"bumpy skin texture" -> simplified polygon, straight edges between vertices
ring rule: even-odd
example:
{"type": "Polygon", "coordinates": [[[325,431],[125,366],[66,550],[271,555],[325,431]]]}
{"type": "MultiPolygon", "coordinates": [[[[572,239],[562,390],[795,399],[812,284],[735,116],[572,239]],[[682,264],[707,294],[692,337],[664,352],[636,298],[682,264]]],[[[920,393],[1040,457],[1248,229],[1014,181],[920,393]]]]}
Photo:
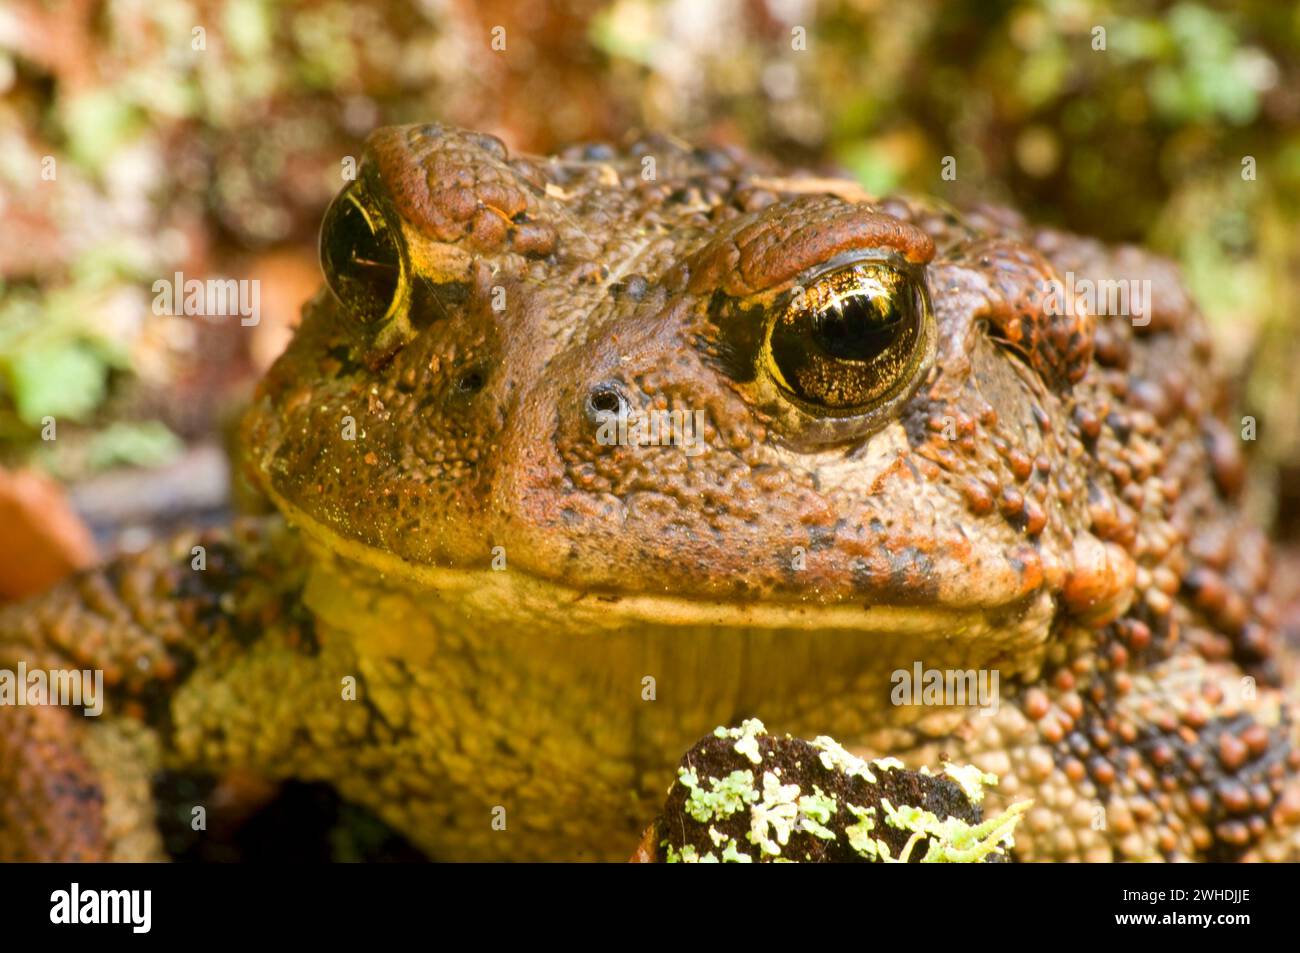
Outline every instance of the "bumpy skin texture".
{"type": "Polygon", "coordinates": [[[757,714],[775,731],[830,736],[871,757],[970,762],[1003,777],[986,810],[1034,797],[1015,844],[1018,859],[1283,859],[1300,851],[1295,704],[1270,602],[1268,543],[1236,510],[1243,468],[1201,320],[1166,262],[1031,226],[1005,210],[954,211],[931,201],[868,198],[850,182],[783,175],[740,157],[653,137],[622,153],[594,146],[551,159],[512,157],[492,138],[432,125],[381,130],[372,137],[361,175],[401,235],[406,291],[383,327],[366,326],[325,291],[309,305],[292,345],[266,377],[247,422],[248,469],[293,526],[242,531],[221,546],[222,572],[190,570],[190,540],[83,578],[0,614],[0,665],[93,663],[110,671],[115,693],[98,724],[56,711],[0,710],[0,856],[121,856],[157,853],[140,779],[161,767],[250,767],[271,775],[328,779],[440,858],[622,858],[661,801],[679,754],[710,728],[757,714]],[[828,260],[878,256],[924,271],[935,320],[934,354],[916,388],[873,427],[813,421],[774,391],[756,356],[764,318],[828,260]],[[600,444],[591,410],[596,394],[634,409],[703,410],[705,450],[600,444]],[[1001,676],[998,712],[890,704],[891,671],[986,668],[1001,676]],[[1043,281],[1148,278],[1153,300],[1139,320],[1045,306],[1043,281]]]}

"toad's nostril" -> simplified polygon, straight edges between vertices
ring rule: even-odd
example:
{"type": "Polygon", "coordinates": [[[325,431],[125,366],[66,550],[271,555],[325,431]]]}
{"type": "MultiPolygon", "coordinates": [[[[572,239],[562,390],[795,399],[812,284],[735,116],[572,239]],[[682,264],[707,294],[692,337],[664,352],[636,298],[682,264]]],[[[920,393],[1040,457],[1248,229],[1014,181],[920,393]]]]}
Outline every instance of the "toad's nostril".
{"type": "Polygon", "coordinates": [[[482,372],[478,369],[472,369],[464,374],[457,380],[456,385],[458,391],[463,394],[468,394],[477,392],[484,386],[484,378],[482,372]]]}
{"type": "Polygon", "coordinates": [[[587,415],[594,422],[599,422],[601,417],[608,414],[621,414],[626,412],[627,402],[617,385],[610,383],[602,383],[593,386],[587,395],[586,404],[587,415]]]}

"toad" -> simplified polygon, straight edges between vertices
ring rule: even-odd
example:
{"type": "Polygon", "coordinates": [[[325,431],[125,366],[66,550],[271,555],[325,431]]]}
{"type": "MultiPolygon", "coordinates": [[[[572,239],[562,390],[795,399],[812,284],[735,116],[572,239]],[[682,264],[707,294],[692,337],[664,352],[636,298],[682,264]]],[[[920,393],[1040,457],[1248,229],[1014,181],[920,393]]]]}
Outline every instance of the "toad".
{"type": "Polygon", "coordinates": [[[1029,799],[1012,855],[1019,860],[1295,859],[1300,845],[1300,761],[1290,677],[1269,592],[1269,544],[1239,508],[1243,459],[1206,328],[1171,264],[1149,254],[1032,226],[1010,211],[868,195],[852,182],[788,173],[740,155],[650,136],[623,150],[588,145],[551,158],[511,155],[498,139],[429,123],[374,132],[359,171],[326,212],[319,245],[326,286],[307,306],[292,342],[261,384],[244,424],[244,468],[280,513],[121,558],[0,613],[0,667],[104,672],[103,715],[56,706],[0,706],[0,857],[134,859],[162,857],[151,786],[159,771],[252,772],[330,783],[439,859],[624,859],[671,786],[678,756],[711,728],[758,716],[775,731],[833,737],[858,755],[918,766],[958,761],[1001,779],[986,795],[987,816],[1029,799]],[[977,704],[949,690],[898,697],[899,674],[917,672],[956,687],[971,673],[998,694],[977,704]]]}

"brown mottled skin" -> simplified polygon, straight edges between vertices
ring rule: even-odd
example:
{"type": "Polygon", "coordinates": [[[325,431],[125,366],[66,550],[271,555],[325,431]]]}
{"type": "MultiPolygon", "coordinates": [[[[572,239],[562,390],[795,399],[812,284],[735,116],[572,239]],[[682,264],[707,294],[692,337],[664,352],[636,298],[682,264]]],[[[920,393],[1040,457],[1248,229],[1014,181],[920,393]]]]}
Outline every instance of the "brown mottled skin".
{"type": "Polygon", "coordinates": [[[1300,849],[1300,772],[1294,698],[1270,603],[1268,543],[1236,508],[1243,467],[1203,323],[1167,262],[1031,226],[1004,210],[953,211],[936,202],[869,198],[850,182],[783,175],[740,157],[651,137],[621,154],[599,146],[549,159],[510,157],[496,139],[431,125],[380,130],[371,138],[359,185],[400,242],[403,281],[390,314],[367,321],[324,290],[307,308],[293,343],[264,380],[246,423],[248,471],[285,517],[123,559],[0,614],[0,666],[100,666],[113,688],[104,718],[89,719],[57,709],[0,709],[0,857],[158,857],[148,780],[163,768],[329,780],[438,858],[625,858],[664,796],[679,754],[715,726],[758,715],[773,731],[831,735],[858,752],[921,764],[968,760],[1002,777],[985,810],[1034,797],[1015,844],[1018,859],[1294,859],[1300,849]],[[776,386],[761,345],[769,320],[845,262],[885,262],[926,289],[929,304],[901,390],[852,412],[820,414],[776,386]],[[998,712],[890,704],[891,671],[923,667],[996,670],[1002,690],[998,712]],[[705,451],[599,443],[595,407],[703,410],[705,451]],[[1042,282],[1072,272],[1079,278],[1149,278],[1153,305],[1136,319],[1045,306],[1042,282]],[[207,545],[207,570],[191,569],[191,546],[207,545]]]}

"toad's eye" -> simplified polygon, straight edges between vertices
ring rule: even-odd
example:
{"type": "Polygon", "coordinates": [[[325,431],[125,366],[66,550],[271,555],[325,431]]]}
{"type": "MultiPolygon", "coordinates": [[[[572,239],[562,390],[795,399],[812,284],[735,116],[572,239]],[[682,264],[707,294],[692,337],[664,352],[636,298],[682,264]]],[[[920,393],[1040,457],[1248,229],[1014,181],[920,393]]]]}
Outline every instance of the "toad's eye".
{"type": "Polygon", "coordinates": [[[360,184],[354,184],[342,192],[327,210],[322,226],[319,244],[322,269],[330,288],[352,318],[364,326],[378,326],[391,316],[398,303],[403,284],[404,266],[397,238],[381,211],[371,202],[360,184]]]}
{"type": "Polygon", "coordinates": [[[923,281],[914,270],[875,260],[848,264],[815,276],[805,288],[796,288],[768,325],[764,353],[768,373],[785,396],[803,410],[818,417],[853,417],[886,408],[909,394],[927,365],[933,341],[933,321],[923,281]]]}

